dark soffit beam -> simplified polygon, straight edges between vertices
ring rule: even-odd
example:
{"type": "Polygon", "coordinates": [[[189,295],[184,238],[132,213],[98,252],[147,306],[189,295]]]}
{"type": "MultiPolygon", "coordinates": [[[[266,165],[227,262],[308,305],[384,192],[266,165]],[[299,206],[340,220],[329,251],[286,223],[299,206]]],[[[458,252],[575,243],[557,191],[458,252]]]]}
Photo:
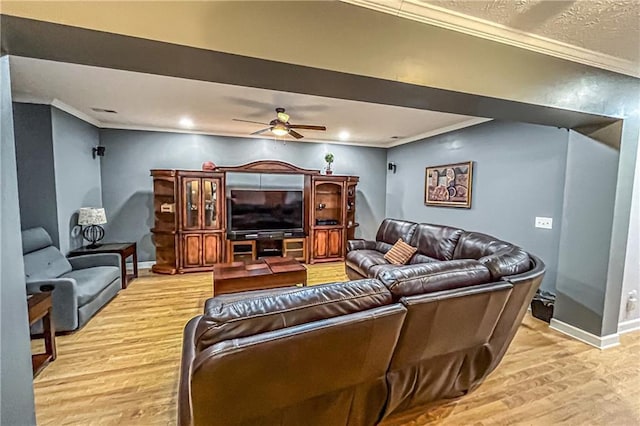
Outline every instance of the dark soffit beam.
{"type": "Polygon", "coordinates": [[[616,118],[471,94],[285,63],[134,37],[6,15],[0,15],[1,49],[3,54],[138,72],[212,82],[312,95],[421,109],[450,113],[570,128],[588,125],[603,125],[615,122],[616,118]]]}

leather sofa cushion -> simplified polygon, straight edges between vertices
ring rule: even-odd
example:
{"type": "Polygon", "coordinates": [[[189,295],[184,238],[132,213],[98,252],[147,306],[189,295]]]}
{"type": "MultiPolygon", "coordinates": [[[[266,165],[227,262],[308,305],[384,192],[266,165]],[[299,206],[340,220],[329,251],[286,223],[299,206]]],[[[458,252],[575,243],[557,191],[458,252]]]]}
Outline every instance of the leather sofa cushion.
{"type": "Polygon", "coordinates": [[[30,282],[57,278],[71,271],[72,267],[69,262],[55,246],[49,246],[29,253],[23,256],[26,282],[30,282]]]}
{"type": "Polygon", "coordinates": [[[107,286],[120,277],[120,268],[112,266],[97,266],[97,267],[75,270],[64,274],[60,278],[71,278],[75,280],[78,286],[76,286],[78,306],[83,306],[97,297],[107,286]]]}
{"type": "Polygon", "coordinates": [[[390,264],[383,264],[381,265],[375,265],[369,268],[368,275],[369,278],[378,278],[379,275],[386,270],[398,268],[398,265],[390,264]]]}
{"type": "Polygon", "coordinates": [[[391,244],[389,244],[385,242],[377,241],[376,240],[375,246],[375,250],[384,254],[385,254],[394,246],[391,244]]]}
{"type": "Polygon", "coordinates": [[[494,237],[482,233],[474,232],[464,232],[461,236],[454,252],[453,259],[479,259],[482,257],[493,254],[499,251],[512,247],[512,244],[499,240],[494,237]]]}
{"type": "Polygon", "coordinates": [[[384,254],[376,250],[357,250],[347,253],[346,260],[347,266],[364,276],[369,277],[374,277],[370,274],[370,270],[373,266],[380,265],[390,265],[384,257],[384,254]]]}
{"type": "Polygon", "coordinates": [[[439,260],[426,256],[422,254],[416,253],[411,259],[409,263],[410,264],[417,264],[428,263],[436,261],[440,261],[439,260]]]}
{"type": "Polygon", "coordinates": [[[505,276],[516,274],[527,271],[531,266],[531,261],[527,253],[517,246],[497,239],[488,235],[476,232],[465,232],[461,237],[454,253],[454,259],[476,259],[490,270],[493,279],[499,279],[505,276]]]}
{"type": "Polygon", "coordinates": [[[461,229],[445,226],[429,224],[419,224],[416,228],[410,243],[413,247],[416,247],[419,253],[438,260],[452,260],[456,246],[460,237],[465,232],[461,229]]]}
{"type": "Polygon", "coordinates": [[[477,260],[452,260],[416,265],[407,265],[385,270],[379,274],[378,279],[384,283],[391,292],[396,300],[402,297],[472,286],[490,282],[491,275],[488,269],[477,260]]]}
{"type": "Polygon", "coordinates": [[[412,222],[386,218],[381,224],[377,232],[376,241],[384,242],[391,245],[395,244],[397,240],[401,238],[405,241],[411,241],[414,232],[417,224],[412,222]]]}
{"type": "Polygon", "coordinates": [[[219,342],[248,336],[362,311],[392,303],[391,295],[384,285],[377,280],[365,279],[343,283],[338,283],[307,287],[295,288],[270,295],[251,296],[250,292],[246,293],[247,297],[227,303],[214,297],[206,301],[204,313],[197,327],[195,341],[197,350],[201,351],[219,342]]]}

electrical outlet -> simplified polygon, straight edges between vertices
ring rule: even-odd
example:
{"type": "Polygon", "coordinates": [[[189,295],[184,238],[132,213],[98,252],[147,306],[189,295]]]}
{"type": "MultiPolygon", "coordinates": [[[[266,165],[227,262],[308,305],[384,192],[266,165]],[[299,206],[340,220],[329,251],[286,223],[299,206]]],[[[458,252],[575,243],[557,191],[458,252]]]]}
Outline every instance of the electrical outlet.
{"type": "Polygon", "coordinates": [[[535,227],[538,228],[548,229],[552,229],[552,225],[553,219],[548,217],[536,217],[535,220],[535,227]]]}
{"type": "Polygon", "coordinates": [[[629,312],[634,312],[638,305],[638,297],[637,292],[638,291],[634,290],[630,292],[629,292],[626,305],[626,311],[629,312]]]}

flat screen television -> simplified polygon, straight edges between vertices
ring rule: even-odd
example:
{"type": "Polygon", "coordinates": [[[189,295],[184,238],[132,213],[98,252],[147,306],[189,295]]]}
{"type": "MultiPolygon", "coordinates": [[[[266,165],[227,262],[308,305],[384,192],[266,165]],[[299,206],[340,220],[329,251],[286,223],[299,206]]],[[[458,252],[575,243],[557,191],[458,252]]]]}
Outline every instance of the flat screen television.
{"type": "Polygon", "coordinates": [[[303,229],[303,191],[269,190],[231,190],[228,201],[229,227],[232,232],[284,231],[294,231],[303,229]]]}

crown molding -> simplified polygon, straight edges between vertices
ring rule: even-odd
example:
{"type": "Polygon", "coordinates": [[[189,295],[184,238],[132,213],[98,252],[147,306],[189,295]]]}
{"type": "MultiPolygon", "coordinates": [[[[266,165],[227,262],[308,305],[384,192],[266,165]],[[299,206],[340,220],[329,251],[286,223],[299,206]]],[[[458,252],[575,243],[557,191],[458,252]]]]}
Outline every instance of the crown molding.
{"type": "Polygon", "coordinates": [[[397,140],[390,142],[385,145],[386,148],[390,148],[401,145],[450,132],[473,126],[489,121],[494,119],[475,117],[449,126],[447,126],[413,136],[397,140]]]}
{"type": "Polygon", "coordinates": [[[230,137],[250,139],[267,140],[273,140],[279,142],[291,142],[316,143],[358,146],[380,148],[386,148],[386,144],[381,144],[361,142],[335,141],[321,140],[305,137],[303,140],[278,138],[271,138],[262,136],[242,135],[235,133],[220,131],[201,131],[193,129],[171,128],[136,125],[126,125],[114,123],[102,123],[99,127],[105,129],[143,131],[202,135],[230,137]]]}
{"type": "Polygon", "coordinates": [[[266,138],[261,136],[239,135],[235,133],[220,131],[201,131],[193,129],[159,127],[155,126],[131,125],[103,122],[88,115],[57,99],[50,100],[22,94],[14,97],[14,102],[51,105],[69,114],[98,128],[103,129],[142,131],[217,136],[243,138],[292,142],[313,143],[354,146],[369,147],[386,149],[405,144],[472,126],[488,121],[493,119],[475,117],[464,121],[402,139],[376,143],[372,142],[338,141],[321,140],[306,137],[302,140],[275,138],[266,138]]]}
{"type": "Polygon", "coordinates": [[[580,47],[509,27],[489,21],[456,12],[416,0],[406,0],[395,2],[380,0],[340,0],[346,3],[436,26],[493,41],[525,49],[547,55],[635,77],[640,77],[640,66],[631,61],[580,47]]]}
{"type": "Polygon", "coordinates": [[[63,102],[58,99],[53,99],[51,105],[69,114],[74,116],[79,119],[91,124],[96,127],[100,128],[103,124],[102,122],[82,112],[63,102]]]}

